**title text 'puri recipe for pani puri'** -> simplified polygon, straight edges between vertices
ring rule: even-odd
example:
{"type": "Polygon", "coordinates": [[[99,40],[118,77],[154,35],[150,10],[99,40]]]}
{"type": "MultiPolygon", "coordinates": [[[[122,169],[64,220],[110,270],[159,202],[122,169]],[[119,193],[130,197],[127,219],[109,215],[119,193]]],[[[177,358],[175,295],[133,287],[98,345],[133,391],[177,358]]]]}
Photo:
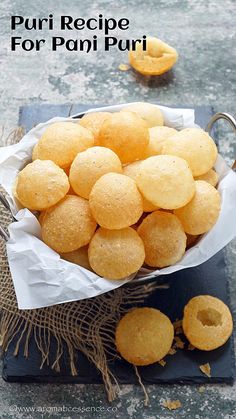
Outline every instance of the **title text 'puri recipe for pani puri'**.
{"type": "MultiPolygon", "coordinates": [[[[137,43],[141,43],[143,47],[143,50],[146,50],[146,35],[139,39],[117,39],[117,37],[109,36],[112,31],[117,30],[125,31],[125,30],[129,29],[129,19],[125,18],[115,19],[111,17],[107,18],[100,13],[97,18],[93,17],[86,19],[80,17],[75,19],[71,16],[60,16],[59,30],[74,31],[72,30],[82,31],[86,29],[92,31],[98,31],[105,35],[104,40],[104,49],[107,51],[114,47],[122,51],[134,50],[137,43]]],[[[90,38],[74,38],[66,39],[61,36],[53,36],[51,39],[51,47],[52,51],[56,51],[60,48],[63,48],[69,51],[81,51],[86,52],[98,50],[98,35],[94,35],[90,38]]],[[[13,32],[19,28],[23,28],[28,31],[54,30],[56,25],[52,13],[46,18],[26,18],[19,15],[11,17],[11,28],[13,32]]],[[[13,36],[11,39],[11,50],[14,51],[21,49],[25,51],[40,51],[41,47],[46,44],[46,39],[39,39],[33,40],[29,38],[23,38],[20,36],[13,36]]]]}

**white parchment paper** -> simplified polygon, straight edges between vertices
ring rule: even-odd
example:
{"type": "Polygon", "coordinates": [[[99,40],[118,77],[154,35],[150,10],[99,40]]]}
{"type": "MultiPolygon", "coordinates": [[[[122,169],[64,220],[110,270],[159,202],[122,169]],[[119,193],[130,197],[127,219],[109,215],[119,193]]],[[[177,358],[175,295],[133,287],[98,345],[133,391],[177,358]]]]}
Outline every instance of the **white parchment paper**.
{"type": "MultiPolygon", "coordinates": [[[[132,279],[135,275],[121,281],[113,281],[102,278],[90,271],[64,260],[41,240],[41,227],[35,216],[28,209],[20,209],[13,197],[12,190],[17,174],[31,159],[32,150],[47,126],[57,121],[77,121],[70,118],[54,118],[47,122],[40,124],[27,133],[18,144],[6,147],[0,148],[0,183],[8,193],[10,197],[9,201],[12,212],[17,221],[12,223],[9,227],[10,238],[7,244],[7,252],[18,303],[19,309],[31,309],[93,297],[117,288],[132,279]]],[[[204,235],[196,245],[187,251],[181,261],[170,267],[153,271],[146,269],[141,269],[136,276],[140,281],[144,278],[167,274],[186,268],[198,265],[206,261],[221,249],[236,236],[236,175],[226,164],[220,155],[215,166],[220,178],[218,189],[221,195],[222,201],[221,212],[217,222],[210,232],[204,235]]],[[[194,109],[176,109],[159,106],[163,112],[166,125],[177,129],[181,129],[194,126],[194,109]]],[[[116,111],[122,108],[126,104],[110,107],[96,108],[96,111],[103,110],[116,111]]]]}

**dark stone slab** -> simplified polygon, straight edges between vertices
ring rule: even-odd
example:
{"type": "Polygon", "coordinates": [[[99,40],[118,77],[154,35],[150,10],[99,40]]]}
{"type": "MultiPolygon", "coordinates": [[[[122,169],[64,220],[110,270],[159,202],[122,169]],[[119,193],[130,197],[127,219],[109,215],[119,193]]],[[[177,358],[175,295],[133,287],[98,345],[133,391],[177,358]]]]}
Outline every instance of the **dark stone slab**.
{"type": "MultiPolygon", "coordinates": [[[[176,354],[167,356],[165,367],[155,364],[145,367],[138,367],[144,383],[180,383],[185,384],[223,382],[232,384],[234,377],[234,352],[233,337],[224,346],[214,351],[207,352],[196,350],[189,352],[186,341],[185,349],[178,349],[176,354]],[[211,378],[204,376],[199,369],[199,365],[207,363],[211,364],[211,378]]],[[[207,262],[197,267],[183,270],[168,276],[167,281],[169,289],[157,289],[145,302],[145,306],[157,308],[164,312],[173,321],[182,318],[184,305],[195,295],[206,294],[216,296],[229,305],[229,297],[224,252],[221,251],[207,262]]],[[[71,377],[70,372],[66,349],[63,356],[61,372],[57,373],[51,370],[49,366],[45,366],[40,370],[41,358],[33,338],[30,344],[30,354],[28,359],[24,358],[22,346],[17,357],[13,356],[16,337],[9,347],[4,357],[3,370],[3,378],[7,381],[28,382],[101,383],[100,374],[84,355],[78,352],[76,363],[79,371],[77,376],[71,377]]],[[[110,367],[117,377],[119,382],[123,384],[136,383],[136,377],[132,366],[123,360],[117,360],[110,363],[110,367]]],[[[52,338],[51,347],[52,353],[56,351],[56,343],[52,338]]],[[[182,334],[181,339],[185,340],[182,334]]]]}

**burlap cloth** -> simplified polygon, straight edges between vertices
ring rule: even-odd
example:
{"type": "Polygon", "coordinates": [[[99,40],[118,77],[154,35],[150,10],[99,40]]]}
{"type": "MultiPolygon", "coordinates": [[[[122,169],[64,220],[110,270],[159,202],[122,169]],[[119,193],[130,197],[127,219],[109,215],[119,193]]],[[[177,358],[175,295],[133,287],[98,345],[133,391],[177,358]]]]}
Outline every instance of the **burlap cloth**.
{"type": "MultiPolygon", "coordinates": [[[[33,337],[40,352],[42,360],[41,369],[46,362],[53,369],[60,372],[60,362],[63,352],[67,348],[70,365],[71,374],[76,376],[75,354],[77,350],[85,354],[101,373],[107,393],[109,401],[113,400],[118,393],[119,388],[116,378],[109,368],[109,360],[119,357],[115,350],[114,335],[116,325],[121,316],[132,307],[141,304],[150,293],[157,288],[157,284],[152,284],[136,286],[125,286],[100,296],[90,299],[67,303],[41,309],[27,310],[18,310],[15,293],[7,259],[5,242],[0,237],[0,309],[1,313],[0,332],[0,345],[5,352],[14,338],[15,346],[15,355],[17,355],[21,344],[24,348],[24,353],[26,357],[30,356],[30,339],[33,337]],[[56,352],[54,347],[50,354],[50,341],[53,336],[56,340],[56,352]]],[[[0,205],[0,225],[6,229],[13,218],[4,207],[0,205]]],[[[16,129],[5,140],[1,139],[1,145],[7,145],[19,141],[22,135],[22,129],[16,129]]],[[[137,368],[134,369],[136,373],[141,383],[137,368]]],[[[0,187],[0,192],[4,191],[0,187]]]]}

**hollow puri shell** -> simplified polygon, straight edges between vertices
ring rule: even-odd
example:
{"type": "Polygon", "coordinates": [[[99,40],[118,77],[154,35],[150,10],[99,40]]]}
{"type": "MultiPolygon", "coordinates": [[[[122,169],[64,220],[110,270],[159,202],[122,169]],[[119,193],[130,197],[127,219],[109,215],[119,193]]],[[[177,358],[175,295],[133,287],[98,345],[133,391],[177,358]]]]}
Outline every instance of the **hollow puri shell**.
{"type": "Polygon", "coordinates": [[[160,360],[167,355],[171,347],[174,336],[174,328],[168,317],[157,309],[146,307],[133,309],[122,317],[117,326],[115,336],[115,341],[117,350],[125,360],[134,365],[141,366],[152,364],[160,360]]]}
{"type": "Polygon", "coordinates": [[[103,147],[95,146],[97,147],[92,147],[83,152],[79,153],[78,154],[71,165],[69,177],[70,183],[74,191],[79,195],[87,199],[88,199],[93,186],[100,177],[105,174],[111,172],[122,173],[122,166],[120,161],[117,155],[111,150],[107,148],[103,147]]]}
{"type": "Polygon", "coordinates": [[[59,253],[64,253],[73,251],[88,244],[94,234],[96,227],[96,222],[92,216],[88,201],[78,196],[72,195],[67,195],[66,197],[53,207],[48,210],[47,211],[43,219],[42,228],[42,239],[46,244],[59,253]]]}
{"type": "Polygon", "coordinates": [[[148,127],[161,126],[165,125],[164,124],[164,118],[162,113],[158,106],[150,103],[144,102],[139,102],[132,104],[128,105],[123,108],[122,108],[121,112],[134,112],[146,122],[148,127]]]}
{"type": "Polygon", "coordinates": [[[166,72],[171,69],[176,62],[178,58],[178,54],[176,50],[172,47],[166,43],[157,38],[153,37],[147,37],[146,41],[147,45],[146,51],[144,51],[142,43],[136,44],[134,51],[129,51],[129,61],[132,67],[141,74],[150,76],[153,75],[160,75],[166,72]]]}
{"type": "Polygon", "coordinates": [[[219,176],[215,170],[214,169],[210,169],[209,171],[202,175],[193,178],[196,180],[201,180],[205,181],[209,183],[213,186],[216,187],[217,184],[219,180],[219,176]]]}
{"type": "Polygon", "coordinates": [[[190,202],[181,208],[175,210],[174,213],[180,220],[186,233],[193,235],[199,235],[207,232],[213,227],[217,220],[219,216],[221,205],[221,198],[219,192],[211,185],[207,182],[203,181],[195,181],[196,190],[194,196],[190,202]]]}
{"type": "Polygon", "coordinates": [[[122,174],[114,173],[108,173],[99,178],[94,185],[90,194],[89,202],[92,213],[98,224],[103,227],[111,230],[124,228],[136,223],[143,213],[143,204],[142,197],[138,189],[134,180],[122,174]]]}
{"type": "Polygon", "coordinates": [[[33,149],[32,154],[32,161],[39,159],[38,158],[38,145],[37,142],[33,149]]]}
{"type": "Polygon", "coordinates": [[[130,227],[129,227],[118,230],[109,230],[102,228],[98,228],[89,245],[89,249],[88,253],[89,257],[89,261],[92,268],[97,274],[108,279],[115,280],[122,279],[138,271],[143,264],[145,255],[143,243],[136,231],[130,227]]]}
{"type": "Polygon", "coordinates": [[[192,172],[194,177],[201,175],[209,171],[213,166],[216,160],[217,156],[217,148],[212,138],[203,130],[199,128],[187,128],[177,132],[177,133],[167,139],[163,145],[162,154],[168,154],[177,156],[182,158],[187,161],[192,172]]]}
{"type": "Polygon", "coordinates": [[[46,210],[44,210],[40,212],[38,216],[38,221],[40,224],[42,226],[44,218],[46,214],[46,210]]]}
{"type": "Polygon", "coordinates": [[[94,137],[92,132],[76,123],[70,122],[56,122],[47,127],[38,142],[36,150],[38,158],[42,160],[52,160],[59,166],[63,168],[70,166],[70,165],[78,153],[94,145],[94,137]]]}
{"type": "MultiPolygon", "coordinates": [[[[138,175],[140,166],[142,162],[142,160],[141,160],[129,164],[123,167],[123,172],[125,175],[130,177],[136,182],[138,175]]],[[[157,210],[158,208],[157,206],[153,204],[149,201],[142,195],[143,201],[143,208],[144,212],[151,212],[157,210]]]]}
{"type": "Polygon", "coordinates": [[[99,139],[98,141],[99,136],[99,132],[103,123],[107,117],[109,117],[111,113],[107,112],[91,112],[86,114],[79,120],[79,124],[93,133],[94,137],[94,145],[99,145],[99,139]]]}
{"type": "Polygon", "coordinates": [[[149,141],[149,136],[148,127],[145,121],[136,114],[132,112],[120,112],[109,115],[111,116],[105,120],[99,132],[99,145],[109,148],[115,152],[123,163],[128,163],[142,158],[149,141]]]}
{"type": "Polygon", "coordinates": [[[146,150],[145,158],[151,157],[152,156],[161,154],[164,143],[166,139],[175,134],[177,131],[173,128],[168,127],[164,126],[155,126],[151,128],[149,128],[149,133],[150,137],[149,144],[146,150]]]}
{"type": "Polygon", "coordinates": [[[216,349],[224,344],[232,334],[233,326],[232,316],[228,307],[222,301],[215,297],[207,295],[200,295],[191,299],[184,308],[184,314],[182,326],[184,333],[192,345],[198,349],[207,351],[216,349]]]}
{"type": "Polygon", "coordinates": [[[65,196],[69,189],[69,183],[68,178],[64,171],[53,162],[49,160],[36,160],[27,165],[22,171],[20,171],[17,177],[16,190],[17,199],[27,208],[33,210],[43,210],[48,208],[55,204],[65,196]]]}
{"type": "Polygon", "coordinates": [[[137,232],[143,241],[145,249],[145,262],[148,266],[161,268],[172,265],[179,261],[183,257],[186,247],[186,236],[183,228],[178,218],[174,215],[170,213],[162,211],[156,211],[147,216],[138,227],[137,232]]]}
{"type": "Polygon", "coordinates": [[[168,155],[160,155],[156,156],[150,157],[143,161],[140,167],[137,179],[137,184],[144,197],[158,207],[165,209],[173,209],[181,207],[187,204],[193,196],[195,191],[195,185],[193,177],[189,167],[186,161],[179,157],[168,155]]]}
{"type": "Polygon", "coordinates": [[[91,267],[89,263],[88,254],[88,245],[81,247],[80,248],[70,252],[60,254],[61,258],[66,260],[70,262],[78,265],[86,269],[91,270],[91,267]]]}

